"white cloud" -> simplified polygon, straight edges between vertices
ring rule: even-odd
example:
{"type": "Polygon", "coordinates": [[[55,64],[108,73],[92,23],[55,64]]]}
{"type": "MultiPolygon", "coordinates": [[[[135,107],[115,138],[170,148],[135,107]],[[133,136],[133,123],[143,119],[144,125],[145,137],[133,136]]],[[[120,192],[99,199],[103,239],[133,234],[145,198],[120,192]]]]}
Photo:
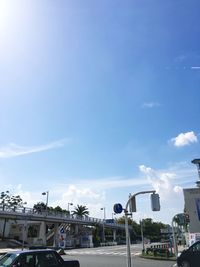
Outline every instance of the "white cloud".
{"type": "Polygon", "coordinates": [[[176,173],[165,171],[159,171],[155,170],[150,167],[147,167],[143,165],[142,164],[139,168],[142,173],[145,174],[146,178],[148,179],[152,186],[160,196],[161,209],[159,213],[151,212],[149,210],[150,217],[157,220],[165,222],[165,219],[168,223],[170,222],[170,218],[172,218],[176,213],[183,212],[184,204],[182,187],[174,183],[177,182],[176,178],[176,173]]]}
{"type": "Polygon", "coordinates": [[[171,182],[175,177],[176,175],[173,173],[165,172],[161,172],[153,170],[152,168],[141,165],[139,168],[141,172],[145,174],[147,179],[152,185],[155,190],[164,198],[167,198],[170,193],[175,192],[171,182]]]}
{"type": "Polygon", "coordinates": [[[174,146],[179,147],[185,146],[190,144],[198,142],[198,138],[197,137],[193,131],[189,131],[191,132],[181,133],[176,137],[171,139],[171,143],[172,142],[174,146]]]}
{"type": "MultiPolygon", "coordinates": [[[[72,202],[75,206],[78,204],[85,205],[89,208],[91,216],[95,217],[101,217],[102,213],[100,210],[101,207],[113,205],[115,203],[110,203],[110,197],[114,198],[107,193],[111,190],[116,192],[120,191],[117,190],[128,189],[135,186],[139,186],[146,185],[148,183],[146,179],[125,179],[122,177],[111,177],[109,178],[103,179],[83,180],[85,181],[78,180],[74,183],[68,184],[60,184],[54,185],[52,190],[54,193],[53,199],[56,199],[52,203],[53,207],[58,205],[62,207],[62,208],[66,208],[67,202],[72,202]]],[[[122,200],[119,197],[118,201],[122,200]]]]}
{"type": "Polygon", "coordinates": [[[91,216],[98,216],[100,212],[100,208],[104,202],[105,200],[105,193],[103,190],[99,190],[92,187],[86,186],[81,186],[73,184],[72,184],[67,187],[63,187],[63,191],[61,187],[56,187],[54,193],[54,197],[57,200],[53,201],[52,206],[60,206],[63,208],[67,209],[68,203],[73,203],[73,207],[69,207],[72,211],[74,206],[78,205],[76,204],[86,205],[90,212],[91,216]]]}
{"type": "Polygon", "coordinates": [[[29,154],[36,153],[56,148],[61,147],[64,145],[64,139],[63,139],[45,145],[26,147],[28,146],[20,146],[13,143],[10,143],[9,145],[2,147],[0,147],[0,158],[10,158],[23,155],[29,154]]]}
{"type": "Polygon", "coordinates": [[[148,103],[143,103],[142,106],[142,108],[151,108],[158,107],[161,105],[159,103],[155,102],[146,102],[148,103]]]}
{"type": "Polygon", "coordinates": [[[196,70],[200,70],[200,66],[192,66],[191,69],[196,70]]]}
{"type": "Polygon", "coordinates": [[[109,189],[126,188],[132,186],[139,186],[146,185],[147,183],[146,179],[136,178],[125,179],[124,177],[107,177],[109,178],[99,180],[89,181],[87,182],[89,183],[93,186],[100,189],[109,189]]]}

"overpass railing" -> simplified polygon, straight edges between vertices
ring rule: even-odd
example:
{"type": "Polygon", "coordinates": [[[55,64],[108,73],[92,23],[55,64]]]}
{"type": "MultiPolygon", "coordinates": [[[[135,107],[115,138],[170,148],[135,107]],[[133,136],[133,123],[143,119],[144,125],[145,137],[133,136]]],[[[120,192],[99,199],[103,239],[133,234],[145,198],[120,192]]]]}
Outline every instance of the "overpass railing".
{"type": "Polygon", "coordinates": [[[3,214],[9,215],[10,214],[14,215],[15,214],[23,218],[27,216],[32,219],[40,217],[41,218],[40,220],[45,217],[45,220],[55,218],[61,221],[67,221],[77,223],[84,223],[93,225],[96,224],[104,225],[105,227],[114,228],[118,228],[125,229],[125,227],[123,224],[119,224],[115,222],[113,223],[107,223],[105,220],[97,218],[86,216],[81,216],[70,214],[67,212],[61,212],[49,210],[43,210],[39,211],[33,208],[23,207],[13,207],[4,204],[4,205],[0,204],[0,217],[3,217],[3,214]]]}

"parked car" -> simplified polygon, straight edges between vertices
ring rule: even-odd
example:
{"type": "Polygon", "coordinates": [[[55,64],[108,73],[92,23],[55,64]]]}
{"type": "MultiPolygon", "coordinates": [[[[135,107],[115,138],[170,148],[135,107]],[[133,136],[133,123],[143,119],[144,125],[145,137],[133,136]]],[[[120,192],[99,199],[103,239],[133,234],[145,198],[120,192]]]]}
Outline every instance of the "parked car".
{"type": "Polygon", "coordinates": [[[64,260],[55,250],[51,249],[34,249],[32,250],[23,250],[11,252],[6,253],[5,255],[0,258],[0,267],[80,267],[79,261],[75,260],[64,260]]]}
{"type": "Polygon", "coordinates": [[[200,265],[200,241],[197,241],[187,249],[182,252],[177,258],[177,265],[180,267],[199,267],[200,265]]]}

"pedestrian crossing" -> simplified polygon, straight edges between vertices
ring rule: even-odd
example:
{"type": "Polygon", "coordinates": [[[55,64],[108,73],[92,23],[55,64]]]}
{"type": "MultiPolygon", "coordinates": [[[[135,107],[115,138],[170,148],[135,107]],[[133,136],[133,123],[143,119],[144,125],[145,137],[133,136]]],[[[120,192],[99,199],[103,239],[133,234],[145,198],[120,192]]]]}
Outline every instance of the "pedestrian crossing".
{"type": "MultiPolygon", "coordinates": [[[[115,256],[125,256],[127,255],[126,251],[117,251],[113,250],[99,249],[80,249],[76,250],[65,251],[66,253],[66,255],[105,255],[110,256],[108,255],[115,256]]],[[[141,254],[141,252],[139,251],[133,251],[135,252],[131,252],[132,257],[133,256],[137,256],[141,254]]]]}

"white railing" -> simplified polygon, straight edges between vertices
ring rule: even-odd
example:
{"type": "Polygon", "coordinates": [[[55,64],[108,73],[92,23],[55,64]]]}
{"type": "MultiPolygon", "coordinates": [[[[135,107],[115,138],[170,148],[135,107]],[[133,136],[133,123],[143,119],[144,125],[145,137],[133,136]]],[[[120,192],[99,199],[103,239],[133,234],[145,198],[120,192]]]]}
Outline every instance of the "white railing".
{"type": "Polygon", "coordinates": [[[15,213],[14,214],[20,215],[26,216],[24,215],[29,215],[37,217],[37,219],[40,215],[42,221],[42,217],[49,218],[47,217],[52,218],[62,219],[66,220],[70,222],[81,222],[85,222],[88,224],[93,224],[98,223],[96,224],[101,224],[107,227],[114,227],[121,228],[125,229],[125,226],[121,224],[115,223],[106,223],[105,220],[100,219],[87,216],[81,216],[69,214],[68,212],[62,212],[43,210],[45,211],[37,211],[36,209],[25,207],[14,207],[0,204],[0,216],[2,213],[11,214],[15,213]]]}

